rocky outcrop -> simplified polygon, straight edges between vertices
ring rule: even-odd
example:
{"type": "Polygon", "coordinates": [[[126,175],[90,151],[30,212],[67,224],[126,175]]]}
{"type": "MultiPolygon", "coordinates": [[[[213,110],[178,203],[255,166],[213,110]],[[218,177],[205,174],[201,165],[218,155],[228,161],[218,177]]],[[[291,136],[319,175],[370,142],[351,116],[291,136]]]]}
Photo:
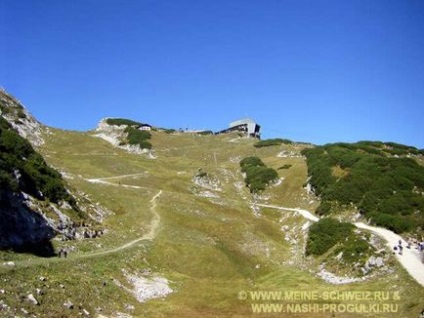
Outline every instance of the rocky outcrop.
{"type": "Polygon", "coordinates": [[[30,209],[26,203],[24,195],[3,190],[0,194],[0,249],[10,248],[19,251],[30,251],[40,255],[47,256],[54,254],[53,248],[50,241],[55,235],[55,231],[46,219],[38,213],[30,209]]]}
{"type": "Polygon", "coordinates": [[[133,145],[126,143],[127,137],[128,134],[124,130],[129,126],[125,125],[111,125],[107,123],[108,118],[103,118],[99,123],[97,127],[93,136],[100,138],[110,143],[115,147],[122,149],[130,153],[135,154],[145,154],[150,159],[156,159],[156,157],[151,150],[142,148],[138,145],[133,145]]]}
{"type": "Polygon", "coordinates": [[[47,128],[34,118],[20,102],[10,95],[6,93],[3,89],[0,89],[0,115],[2,116],[11,124],[13,128],[17,130],[20,136],[26,139],[34,146],[40,146],[44,144],[43,131],[47,131],[47,128]]]}
{"type": "MultiPolygon", "coordinates": [[[[20,252],[26,252],[35,254],[41,256],[51,256],[56,255],[51,243],[53,238],[63,241],[86,239],[94,239],[105,234],[106,230],[94,219],[81,219],[77,220],[68,216],[66,212],[70,207],[63,203],[61,206],[51,203],[40,201],[24,193],[16,193],[2,189],[0,193],[0,249],[10,249],[20,252]]],[[[90,200],[90,204],[84,205],[85,211],[94,211],[102,208],[100,206],[92,204],[90,200]]],[[[76,201],[81,201],[79,197],[76,201]]]]}
{"type": "Polygon", "coordinates": [[[155,275],[149,274],[144,276],[140,275],[126,273],[125,271],[125,275],[128,281],[133,287],[131,292],[139,302],[143,303],[151,299],[162,298],[166,297],[169,294],[173,293],[173,290],[169,286],[169,282],[166,278],[155,275]]]}
{"type": "Polygon", "coordinates": [[[199,169],[197,173],[193,178],[193,183],[199,187],[213,191],[222,191],[221,184],[220,180],[214,175],[205,172],[201,169],[199,169]]]}

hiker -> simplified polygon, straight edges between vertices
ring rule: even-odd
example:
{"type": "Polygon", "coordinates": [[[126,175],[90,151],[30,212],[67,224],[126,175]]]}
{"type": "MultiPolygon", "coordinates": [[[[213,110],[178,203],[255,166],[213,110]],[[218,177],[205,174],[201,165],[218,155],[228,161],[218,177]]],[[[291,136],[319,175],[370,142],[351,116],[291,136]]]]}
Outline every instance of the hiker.
{"type": "Polygon", "coordinates": [[[397,246],[399,247],[399,255],[402,255],[403,248],[402,245],[397,246]]]}
{"type": "Polygon", "coordinates": [[[59,258],[67,258],[68,254],[68,250],[65,248],[61,248],[58,253],[59,258]]]}

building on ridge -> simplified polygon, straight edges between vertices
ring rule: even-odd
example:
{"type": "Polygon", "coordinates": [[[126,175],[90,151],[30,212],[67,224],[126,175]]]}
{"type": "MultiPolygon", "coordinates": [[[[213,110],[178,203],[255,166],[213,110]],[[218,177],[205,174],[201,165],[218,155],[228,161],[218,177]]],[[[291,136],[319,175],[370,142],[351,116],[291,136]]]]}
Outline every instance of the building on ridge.
{"type": "Polygon", "coordinates": [[[249,118],[245,118],[247,119],[243,119],[235,121],[230,123],[229,128],[215,133],[216,134],[220,134],[234,132],[240,132],[244,134],[249,137],[252,137],[260,139],[260,126],[256,122],[249,118]]]}

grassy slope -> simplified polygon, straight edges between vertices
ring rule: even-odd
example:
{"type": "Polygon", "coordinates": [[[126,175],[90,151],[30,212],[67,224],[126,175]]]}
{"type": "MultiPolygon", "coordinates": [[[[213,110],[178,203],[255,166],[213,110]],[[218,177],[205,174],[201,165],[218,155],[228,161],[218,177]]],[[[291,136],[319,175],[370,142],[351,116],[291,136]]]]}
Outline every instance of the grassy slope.
{"type": "MultiPolygon", "coordinates": [[[[299,254],[293,254],[280,229],[282,225],[297,226],[306,222],[300,217],[289,216],[280,224],[281,215],[274,210],[263,209],[261,218],[255,218],[249,206],[251,198],[246,187],[237,188],[234,183],[243,181],[234,157],[259,156],[267,165],[276,169],[285,164],[293,164],[289,170],[278,170],[280,176],[285,178],[282,184],[264,191],[269,203],[291,207],[299,207],[313,210],[317,205],[302,190],[307,171],[303,158],[279,158],[275,155],[282,150],[296,150],[296,146],[280,146],[255,149],[252,140],[231,141],[234,135],[209,136],[175,135],[153,132],[152,143],[158,158],[153,160],[140,155],[131,155],[113,147],[105,141],[83,133],[52,130],[54,134],[47,136],[47,144],[40,149],[47,161],[55,167],[73,176],[69,181],[72,187],[83,190],[94,200],[114,212],[104,223],[110,231],[100,239],[67,243],[76,247],[67,260],[37,260],[28,255],[26,263],[17,263],[16,270],[0,268],[0,281],[5,282],[5,302],[44,316],[58,317],[60,313],[78,316],[78,308],[67,312],[62,304],[68,299],[93,313],[101,306],[103,315],[113,315],[116,311],[125,312],[126,303],[136,307],[130,314],[139,317],[176,317],[259,316],[251,312],[249,303],[236,299],[239,291],[259,290],[350,291],[355,290],[400,291],[400,312],[383,317],[415,317],[423,305],[416,300],[424,299],[424,290],[409,278],[403,270],[398,268],[396,274],[372,281],[344,286],[334,286],[326,284],[309,272],[304,265],[308,262],[299,254]],[[116,286],[111,280],[116,279],[125,283],[122,271],[139,272],[147,268],[169,279],[175,292],[163,300],[153,300],[143,304],[137,303],[133,296],[116,286]],[[156,209],[160,216],[159,233],[153,241],[143,241],[130,248],[105,256],[79,258],[88,253],[119,246],[146,233],[152,220],[149,201],[162,189],[164,193],[157,199],[156,209]],[[199,198],[192,193],[196,190],[192,180],[199,168],[218,177],[223,191],[216,192],[220,199],[199,198]],[[43,304],[38,307],[19,301],[19,297],[34,293],[37,287],[46,290],[45,294],[36,298],[43,304]],[[109,179],[115,186],[88,183],[85,179],[111,177],[138,173],[138,176],[109,179]],[[40,276],[47,277],[47,282],[39,281],[40,276]],[[140,188],[123,188],[129,184],[140,188]]],[[[309,313],[292,317],[328,317],[321,314],[309,313]]],[[[355,313],[344,317],[382,317],[355,313]]],[[[15,257],[10,254],[1,252],[0,257],[9,260],[15,257]]],[[[58,246],[66,243],[56,242],[58,246]]]]}

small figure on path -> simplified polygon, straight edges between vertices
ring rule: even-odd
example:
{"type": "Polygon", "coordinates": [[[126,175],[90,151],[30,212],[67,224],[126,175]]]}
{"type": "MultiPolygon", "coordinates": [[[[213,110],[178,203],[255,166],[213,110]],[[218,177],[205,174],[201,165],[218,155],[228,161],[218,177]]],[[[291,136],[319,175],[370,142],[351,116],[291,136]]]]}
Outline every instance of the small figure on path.
{"type": "Polygon", "coordinates": [[[61,248],[58,253],[59,258],[67,258],[68,254],[68,250],[65,248],[61,248]]]}
{"type": "Polygon", "coordinates": [[[403,248],[402,243],[401,239],[400,241],[399,239],[398,245],[399,251],[399,255],[402,255],[403,248]]]}

